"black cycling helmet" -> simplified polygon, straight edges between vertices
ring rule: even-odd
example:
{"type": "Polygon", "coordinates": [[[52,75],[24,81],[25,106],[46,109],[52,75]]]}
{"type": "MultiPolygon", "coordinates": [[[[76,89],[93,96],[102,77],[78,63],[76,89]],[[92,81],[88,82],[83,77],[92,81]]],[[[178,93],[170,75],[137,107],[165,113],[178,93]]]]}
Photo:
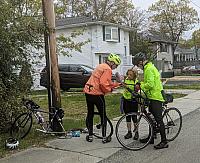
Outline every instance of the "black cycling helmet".
{"type": "Polygon", "coordinates": [[[134,65],[139,65],[137,64],[141,61],[143,61],[147,60],[147,55],[144,53],[141,52],[137,53],[134,57],[134,65]]]}

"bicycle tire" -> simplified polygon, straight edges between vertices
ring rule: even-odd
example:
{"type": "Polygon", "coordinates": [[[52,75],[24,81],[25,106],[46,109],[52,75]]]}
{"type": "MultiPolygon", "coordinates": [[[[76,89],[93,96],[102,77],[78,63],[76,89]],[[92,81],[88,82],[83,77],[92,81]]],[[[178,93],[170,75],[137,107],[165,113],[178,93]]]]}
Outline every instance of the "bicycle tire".
{"type": "MultiPolygon", "coordinates": [[[[101,139],[103,138],[102,133],[102,129],[100,119],[100,116],[98,112],[94,112],[94,115],[97,115],[99,119],[99,120],[96,120],[95,122],[95,116],[94,119],[94,124],[95,124],[93,128],[93,135],[98,138],[101,139]]],[[[107,121],[106,132],[106,137],[112,137],[114,130],[112,123],[108,117],[106,116],[107,121]]],[[[86,121],[86,127],[88,128],[87,122],[87,118],[86,121]]]]}
{"type": "MultiPolygon", "coordinates": [[[[151,139],[153,135],[153,127],[151,123],[148,118],[144,115],[139,113],[128,113],[130,114],[123,115],[118,121],[116,125],[115,131],[116,137],[118,141],[124,148],[135,151],[140,150],[144,148],[149,144],[151,139]],[[139,139],[135,140],[133,138],[127,139],[124,138],[125,134],[127,133],[127,129],[126,116],[131,116],[133,115],[137,116],[137,128],[139,135],[139,139]],[[141,144],[140,139],[149,138],[147,142],[146,143],[142,143],[141,144]]],[[[133,132],[134,134],[134,131],[133,132]]]]}
{"type": "Polygon", "coordinates": [[[32,115],[29,113],[23,113],[17,117],[11,127],[11,131],[10,132],[12,137],[18,139],[18,140],[21,139],[25,138],[27,136],[31,129],[33,121],[32,115]]]}
{"type": "Polygon", "coordinates": [[[177,108],[173,107],[171,108],[169,108],[164,111],[163,116],[163,120],[165,127],[165,131],[167,139],[167,141],[173,141],[179,134],[181,130],[182,126],[182,117],[181,113],[177,108]]]}

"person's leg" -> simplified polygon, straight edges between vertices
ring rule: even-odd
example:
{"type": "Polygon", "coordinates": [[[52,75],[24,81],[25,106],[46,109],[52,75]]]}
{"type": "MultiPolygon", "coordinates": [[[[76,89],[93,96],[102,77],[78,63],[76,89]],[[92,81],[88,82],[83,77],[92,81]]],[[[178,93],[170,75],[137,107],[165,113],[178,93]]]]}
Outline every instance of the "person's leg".
{"type": "MultiPolygon", "coordinates": [[[[126,120],[128,133],[123,137],[126,139],[132,138],[131,125],[131,116],[126,116],[126,120]]],[[[125,115],[126,114],[130,113],[130,105],[128,100],[124,99],[124,104],[123,106],[124,110],[125,115]]]]}
{"type": "Polygon", "coordinates": [[[157,144],[159,145],[154,146],[156,149],[167,148],[168,146],[166,138],[165,129],[165,128],[162,116],[162,102],[154,100],[151,100],[151,112],[153,115],[155,119],[155,120],[157,123],[161,137],[161,143],[157,144]]]}
{"type": "Polygon", "coordinates": [[[94,109],[93,96],[88,94],[85,94],[86,98],[87,107],[88,113],[87,111],[86,125],[88,129],[89,136],[86,137],[86,140],[91,142],[92,141],[93,129],[93,123],[94,109]]]}
{"type": "MultiPolygon", "coordinates": [[[[134,140],[138,140],[139,136],[139,135],[137,127],[137,115],[133,115],[132,118],[132,119],[134,126],[134,130],[132,130],[136,133],[135,134],[133,138],[134,140]]],[[[138,111],[138,103],[137,102],[133,100],[131,103],[131,112],[133,112],[137,113],[138,111]]]]}

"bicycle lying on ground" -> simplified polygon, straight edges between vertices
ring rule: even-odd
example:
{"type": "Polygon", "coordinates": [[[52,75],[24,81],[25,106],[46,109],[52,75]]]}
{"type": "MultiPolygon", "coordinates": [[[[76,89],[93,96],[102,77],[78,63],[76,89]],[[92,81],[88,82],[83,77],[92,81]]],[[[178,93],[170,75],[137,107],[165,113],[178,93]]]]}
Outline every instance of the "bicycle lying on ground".
{"type": "MultiPolygon", "coordinates": [[[[140,110],[136,113],[130,113],[122,116],[117,122],[115,131],[117,139],[120,144],[127,149],[135,151],[138,150],[145,148],[150,142],[152,139],[152,137],[156,138],[159,131],[156,122],[153,117],[153,115],[149,112],[147,112],[148,104],[149,106],[149,101],[145,94],[145,93],[140,91],[140,93],[137,93],[131,92],[133,96],[137,99],[140,110]],[[129,116],[133,116],[137,117],[136,127],[133,132],[133,133],[138,132],[140,137],[136,140],[132,139],[125,139],[124,136],[126,132],[127,134],[127,128],[126,117],[129,116]],[[142,143],[141,144],[140,139],[146,139],[144,138],[149,138],[147,142],[146,143],[142,143]]],[[[182,126],[182,117],[181,113],[177,108],[173,107],[169,108],[167,105],[167,103],[173,102],[173,96],[169,94],[166,94],[167,99],[166,102],[164,102],[162,107],[163,111],[163,118],[167,140],[168,141],[173,141],[179,134],[181,130],[182,126]]]]}
{"type": "Polygon", "coordinates": [[[21,114],[16,118],[11,127],[11,128],[10,132],[12,137],[18,139],[22,139],[26,137],[30,131],[33,124],[33,117],[35,117],[38,124],[40,125],[41,129],[35,129],[46,134],[62,134],[66,136],[68,132],[66,131],[65,130],[62,124],[62,119],[64,115],[64,111],[60,108],[57,109],[53,108],[52,107],[52,112],[47,112],[42,110],[39,105],[37,105],[34,101],[26,99],[23,99],[22,101],[27,110],[27,112],[21,114]],[[52,117],[50,123],[49,121],[45,121],[43,116],[42,115],[42,114],[46,114],[51,116],[52,117]],[[52,131],[53,122],[54,124],[55,122],[58,127],[59,131],[57,132],[52,131]]]}

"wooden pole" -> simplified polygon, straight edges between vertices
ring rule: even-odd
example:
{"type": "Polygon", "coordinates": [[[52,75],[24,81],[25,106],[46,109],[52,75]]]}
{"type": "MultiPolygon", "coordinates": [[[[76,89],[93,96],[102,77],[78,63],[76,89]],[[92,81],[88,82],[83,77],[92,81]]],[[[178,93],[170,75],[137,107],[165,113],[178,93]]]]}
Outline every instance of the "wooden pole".
{"type": "Polygon", "coordinates": [[[50,72],[51,78],[50,84],[51,82],[50,89],[51,87],[52,97],[52,107],[60,108],[61,106],[60,88],[60,84],[58,68],[58,60],[56,52],[56,42],[55,23],[55,17],[53,0],[43,0],[45,18],[47,22],[49,41],[49,49],[50,59],[49,57],[50,63],[49,61],[51,71],[50,72]]]}
{"type": "MultiPolygon", "coordinates": [[[[48,104],[49,112],[51,111],[52,103],[52,97],[51,82],[51,67],[50,63],[51,63],[50,59],[49,50],[49,40],[47,21],[45,15],[45,13],[44,0],[42,0],[42,4],[43,16],[43,21],[45,29],[44,31],[44,35],[45,51],[46,63],[47,71],[47,75],[46,73],[47,78],[47,82],[48,98],[48,104]]],[[[51,115],[49,115],[49,122],[51,119],[51,115]]]]}

